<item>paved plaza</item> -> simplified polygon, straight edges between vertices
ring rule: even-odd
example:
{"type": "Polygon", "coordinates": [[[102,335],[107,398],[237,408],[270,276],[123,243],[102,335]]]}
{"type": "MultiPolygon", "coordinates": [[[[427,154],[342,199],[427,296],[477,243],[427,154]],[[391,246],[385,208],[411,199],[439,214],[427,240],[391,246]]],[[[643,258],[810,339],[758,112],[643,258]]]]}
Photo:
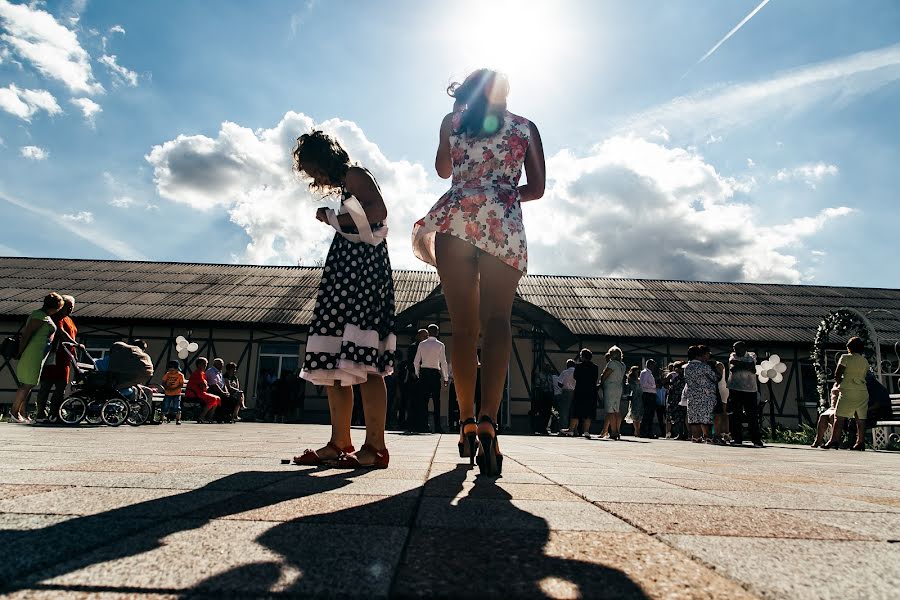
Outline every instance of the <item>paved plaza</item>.
{"type": "Polygon", "coordinates": [[[241,423],[234,425],[51,428],[0,424],[0,591],[14,598],[119,597],[307,597],[503,596],[511,597],[867,599],[898,598],[900,589],[900,455],[886,453],[814,450],[796,446],[736,449],[663,440],[612,441],[520,436],[501,437],[505,475],[495,482],[478,477],[457,456],[455,436],[390,434],[391,466],[387,471],[351,472],[281,465],[281,460],[322,442],[329,432],[324,426],[241,423]]]}

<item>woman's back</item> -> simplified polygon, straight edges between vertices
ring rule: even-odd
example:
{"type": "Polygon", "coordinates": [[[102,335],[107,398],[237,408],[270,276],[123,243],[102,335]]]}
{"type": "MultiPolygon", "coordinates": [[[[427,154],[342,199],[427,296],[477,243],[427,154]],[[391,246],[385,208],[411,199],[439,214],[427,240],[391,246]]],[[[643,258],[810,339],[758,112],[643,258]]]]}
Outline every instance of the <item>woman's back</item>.
{"type": "Polygon", "coordinates": [[[691,360],[684,368],[684,374],[685,386],[684,393],[688,395],[708,393],[715,394],[716,387],[715,374],[709,365],[701,361],[691,360]]]}
{"type": "Polygon", "coordinates": [[[624,389],[625,366],[624,363],[618,360],[612,360],[607,363],[606,368],[611,370],[611,374],[604,380],[604,389],[624,389]]]}
{"type": "Polygon", "coordinates": [[[843,354],[839,360],[839,365],[843,365],[844,369],[843,377],[840,388],[849,388],[853,387],[862,389],[866,388],[865,379],[866,374],[869,368],[869,363],[863,355],[859,354],[843,354]]]}
{"type": "MultiPolygon", "coordinates": [[[[530,137],[530,121],[506,110],[503,115],[503,124],[495,134],[484,137],[476,137],[460,131],[463,110],[455,113],[452,118],[452,132],[449,139],[451,151],[453,186],[467,188],[498,188],[515,192],[521,174],[530,137]]],[[[510,201],[518,199],[516,194],[510,201]]]]}

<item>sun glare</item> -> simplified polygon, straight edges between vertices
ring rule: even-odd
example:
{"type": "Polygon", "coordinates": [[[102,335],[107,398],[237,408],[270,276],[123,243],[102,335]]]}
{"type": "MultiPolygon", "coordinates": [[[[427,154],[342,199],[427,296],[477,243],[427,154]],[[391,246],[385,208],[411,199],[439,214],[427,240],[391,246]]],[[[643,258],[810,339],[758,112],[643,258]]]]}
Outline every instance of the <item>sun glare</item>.
{"type": "Polygon", "coordinates": [[[462,71],[481,67],[494,68],[507,74],[511,80],[513,92],[527,80],[545,81],[552,79],[554,71],[564,68],[565,55],[569,47],[566,38],[565,15],[561,14],[563,3],[537,1],[483,0],[468,5],[457,14],[468,14],[465,23],[455,22],[454,27],[454,58],[462,71]]]}

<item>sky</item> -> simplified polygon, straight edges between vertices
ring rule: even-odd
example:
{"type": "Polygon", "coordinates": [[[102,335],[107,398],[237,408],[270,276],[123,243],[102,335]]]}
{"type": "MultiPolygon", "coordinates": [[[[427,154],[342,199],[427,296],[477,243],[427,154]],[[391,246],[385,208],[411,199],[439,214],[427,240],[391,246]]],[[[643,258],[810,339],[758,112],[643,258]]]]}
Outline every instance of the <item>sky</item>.
{"type": "Polygon", "coordinates": [[[900,130],[900,3],[885,0],[819,0],[575,1],[269,0],[265,2],[178,0],[145,2],[0,0],[0,255],[193,262],[310,265],[321,262],[334,232],[314,219],[315,209],[336,201],[314,195],[291,169],[290,150],[300,134],[319,127],[336,136],[356,161],[376,174],[389,210],[389,245],[393,268],[426,269],[411,253],[410,229],[448,187],[433,170],[440,120],[452,107],[445,88],[476,67],[498,68],[510,77],[509,109],[532,120],[540,130],[547,159],[548,188],[543,199],[524,205],[531,274],[570,275],[885,287],[899,287],[897,198],[900,130]]]}

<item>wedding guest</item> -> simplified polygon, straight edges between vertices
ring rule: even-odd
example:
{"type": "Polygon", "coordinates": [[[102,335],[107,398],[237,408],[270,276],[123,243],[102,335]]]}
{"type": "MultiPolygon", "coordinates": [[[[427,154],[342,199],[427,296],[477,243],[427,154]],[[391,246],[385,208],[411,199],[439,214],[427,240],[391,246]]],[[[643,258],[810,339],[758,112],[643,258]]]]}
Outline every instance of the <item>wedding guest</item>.
{"type": "Polygon", "coordinates": [[[432,324],[427,329],[428,337],[418,344],[414,362],[415,373],[419,383],[419,389],[426,422],[424,431],[427,431],[427,409],[428,401],[431,400],[433,405],[434,427],[432,431],[436,433],[443,433],[441,418],[441,385],[447,386],[449,382],[449,367],[447,362],[445,344],[438,339],[439,331],[439,325],[432,324]]]}
{"type": "Polygon", "coordinates": [[[52,343],[58,327],[51,317],[63,308],[64,299],[55,292],[51,292],[44,298],[42,307],[31,313],[22,331],[19,341],[18,363],[16,367],[16,377],[19,383],[10,412],[10,423],[27,424],[33,422],[26,414],[27,401],[32,389],[39,384],[43,366],[50,352],[52,343]]]}
{"type": "Polygon", "coordinates": [[[498,415],[511,353],[511,311],[518,284],[527,267],[527,249],[520,203],[542,198],[545,186],[545,165],[540,136],[534,123],[507,110],[508,80],[498,72],[480,68],[459,84],[452,84],[447,92],[454,98],[454,109],[442,121],[435,165],[440,178],[452,177],[451,188],[414,227],[413,238],[414,253],[422,260],[437,267],[454,331],[453,362],[462,420],[459,443],[464,452],[475,452],[475,435],[480,440],[478,464],[483,475],[498,475],[502,468],[502,454],[496,439],[498,415]],[[476,350],[480,333],[482,337],[483,364],[482,405],[476,425],[474,410],[475,385],[477,365],[476,350]],[[524,166],[528,183],[518,184],[524,166]]]}
{"type": "Polygon", "coordinates": [[[643,410],[643,418],[641,421],[641,437],[655,439],[659,436],[655,433],[654,422],[654,415],[656,414],[657,386],[656,378],[654,372],[657,363],[652,359],[648,359],[645,364],[645,368],[640,372],[640,380],[642,392],[643,410]]]}
{"type": "MultiPolygon", "coordinates": [[[[566,427],[570,419],[570,413],[575,386],[574,373],[576,362],[574,359],[568,359],[566,363],[566,369],[563,370],[558,377],[557,384],[561,392],[558,401],[559,421],[562,427],[566,427]]],[[[568,433],[568,429],[560,429],[560,435],[564,435],[568,433]]]]}
{"type": "Polygon", "coordinates": [[[623,352],[618,346],[612,346],[608,352],[609,359],[601,376],[603,387],[604,406],[606,413],[603,427],[604,431],[609,430],[610,439],[619,439],[619,416],[624,388],[623,384],[625,377],[626,366],[623,362],[623,352]]]}
{"type": "Polygon", "coordinates": [[[687,401],[688,422],[692,433],[692,442],[711,442],[711,427],[713,423],[713,413],[716,401],[717,374],[708,364],[710,352],[707,346],[700,345],[690,347],[688,353],[689,361],[684,370],[685,387],[683,391],[683,396],[687,401]]]}
{"type": "Polygon", "coordinates": [[[758,407],[758,389],[756,367],[758,358],[755,353],[747,351],[745,342],[738,341],[733,344],[733,351],[729,358],[730,375],[728,382],[729,401],[731,405],[731,422],[730,427],[733,445],[743,445],[743,421],[747,420],[751,440],[754,446],[763,447],[759,426],[758,407]]]}
{"type": "Polygon", "coordinates": [[[641,422],[643,418],[644,405],[642,395],[642,389],[640,379],[640,372],[641,370],[639,366],[633,366],[629,369],[628,376],[629,400],[629,409],[628,414],[630,417],[633,425],[635,437],[640,437],[641,422]]]}
{"type": "Polygon", "coordinates": [[[337,140],[318,130],[299,137],[293,155],[295,169],[311,179],[310,188],[341,199],[340,214],[325,206],[317,210],[316,219],[336,230],[324,267],[309,332],[301,377],[326,388],[332,427],[330,441],[318,450],[308,449],[293,459],[296,464],[317,465],[326,462],[342,468],[388,468],[389,456],[384,435],[387,405],[384,377],[393,372],[396,347],[394,289],[386,238],[385,222],[388,214],[379,186],[368,170],[351,164],[350,157],[337,140]],[[360,385],[366,425],[366,439],[359,451],[354,451],[350,435],[354,384],[360,385]]]}
{"type": "Polygon", "coordinates": [[[576,383],[573,398],[569,428],[571,435],[575,435],[580,431],[583,436],[589,439],[591,422],[596,412],[597,400],[597,384],[599,376],[599,368],[592,360],[592,351],[584,347],[580,353],[580,361],[575,367],[573,376],[576,383]]]}
{"type": "Polygon", "coordinates": [[[191,374],[188,381],[185,392],[185,398],[198,400],[201,404],[202,410],[198,418],[198,423],[206,423],[211,422],[210,417],[221,404],[221,398],[209,392],[209,386],[206,375],[208,360],[203,357],[198,357],[195,362],[195,369],[191,374]]]}
{"type": "MultiPolygon", "coordinates": [[[[59,417],[59,408],[62,403],[71,373],[72,352],[76,352],[74,348],[67,349],[61,342],[62,334],[54,340],[53,349],[53,356],[49,356],[42,370],[40,387],[37,400],[37,420],[57,421],[59,417]],[[50,400],[49,413],[45,413],[49,396],[50,400]],[[49,364],[52,358],[54,364],[49,364]]],[[[51,317],[59,330],[74,341],[77,335],[77,328],[71,317],[75,307],[75,298],[70,295],[62,295],[64,302],[62,309],[51,317]]]]}
{"type": "Polygon", "coordinates": [[[224,380],[225,386],[229,394],[233,408],[232,417],[233,422],[241,420],[239,414],[242,409],[246,409],[245,400],[245,395],[237,375],[237,364],[234,362],[229,362],[225,367],[224,380]]]}
{"type": "Polygon", "coordinates": [[[847,354],[843,354],[839,359],[835,373],[835,381],[839,388],[839,394],[835,409],[835,420],[830,441],[822,447],[828,449],[837,447],[840,441],[843,425],[846,419],[855,419],[857,431],[855,444],[852,450],[865,450],[865,423],[868,412],[868,390],[866,384],[866,374],[869,369],[869,364],[864,355],[865,345],[862,339],[854,336],[847,343],[847,354]]]}
{"type": "Polygon", "coordinates": [[[668,376],[667,413],[667,419],[670,424],[672,437],[681,440],[687,439],[687,430],[685,421],[686,417],[686,407],[681,405],[683,391],[685,386],[683,368],[685,363],[682,361],[676,361],[668,376]]]}

